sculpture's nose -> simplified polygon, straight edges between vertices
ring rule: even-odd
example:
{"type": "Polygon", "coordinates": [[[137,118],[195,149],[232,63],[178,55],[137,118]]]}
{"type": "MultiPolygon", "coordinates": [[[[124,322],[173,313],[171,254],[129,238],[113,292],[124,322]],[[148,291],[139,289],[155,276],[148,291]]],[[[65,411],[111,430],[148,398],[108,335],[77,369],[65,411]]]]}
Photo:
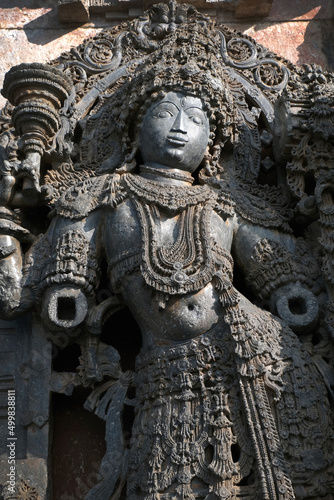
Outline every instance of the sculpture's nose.
{"type": "Polygon", "coordinates": [[[171,130],[176,132],[180,132],[186,134],[187,132],[185,120],[185,114],[182,109],[178,112],[178,113],[174,122],[171,130]]]}

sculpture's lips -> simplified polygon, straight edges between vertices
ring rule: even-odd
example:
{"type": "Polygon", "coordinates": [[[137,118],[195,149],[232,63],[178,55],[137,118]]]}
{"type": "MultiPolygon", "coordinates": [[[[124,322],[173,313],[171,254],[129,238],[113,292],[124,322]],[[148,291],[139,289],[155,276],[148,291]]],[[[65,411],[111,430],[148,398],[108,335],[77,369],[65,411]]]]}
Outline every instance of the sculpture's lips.
{"type": "Polygon", "coordinates": [[[177,146],[181,146],[183,147],[188,141],[188,139],[175,135],[177,136],[172,135],[174,136],[167,136],[167,138],[168,142],[172,144],[177,146]]]}

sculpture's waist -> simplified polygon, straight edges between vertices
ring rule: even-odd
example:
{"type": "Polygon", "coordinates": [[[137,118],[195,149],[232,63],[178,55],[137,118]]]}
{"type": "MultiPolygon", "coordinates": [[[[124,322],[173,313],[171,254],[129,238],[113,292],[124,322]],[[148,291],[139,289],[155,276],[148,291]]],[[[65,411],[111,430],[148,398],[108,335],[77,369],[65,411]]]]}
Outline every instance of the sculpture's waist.
{"type": "Polygon", "coordinates": [[[207,332],[197,337],[181,343],[153,348],[138,355],[136,362],[136,376],[137,396],[138,400],[149,398],[178,393],[190,396],[193,393],[203,392],[205,385],[211,388],[218,385],[228,391],[235,383],[236,377],[233,344],[227,324],[220,323],[207,332]]]}

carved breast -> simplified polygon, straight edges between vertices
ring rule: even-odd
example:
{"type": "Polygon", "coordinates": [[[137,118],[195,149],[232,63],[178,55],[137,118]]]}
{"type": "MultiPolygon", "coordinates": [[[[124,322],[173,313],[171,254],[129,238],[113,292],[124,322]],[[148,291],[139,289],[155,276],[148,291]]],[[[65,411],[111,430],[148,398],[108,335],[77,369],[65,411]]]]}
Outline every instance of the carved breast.
{"type": "Polygon", "coordinates": [[[121,293],[142,331],[144,342],[153,345],[169,342],[184,340],[195,337],[206,331],[221,320],[222,310],[217,293],[211,283],[211,279],[217,264],[217,249],[230,251],[232,240],[232,224],[218,216],[211,207],[207,219],[204,233],[206,237],[200,248],[193,235],[197,230],[186,224],[186,210],[176,213],[152,210],[155,217],[152,221],[154,236],[155,254],[151,255],[152,248],[150,239],[146,242],[142,223],[132,200],[127,199],[114,211],[109,214],[105,228],[106,236],[106,252],[111,280],[115,291],[121,293]],[[143,256],[150,262],[161,283],[165,277],[167,285],[175,286],[179,293],[166,294],[156,286],[149,284],[143,275],[143,256]],[[195,279],[189,274],[192,280],[188,290],[183,290],[183,275],[193,266],[195,279]],[[196,283],[197,275],[201,268],[205,271],[196,283]],[[204,262],[207,255],[210,259],[211,268],[204,262]],[[150,246],[145,253],[145,244],[150,246]],[[180,262],[180,266],[175,266],[175,261],[180,262]],[[211,248],[202,248],[209,244],[211,248]],[[168,275],[168,267],[172,270],[168,275]]]}

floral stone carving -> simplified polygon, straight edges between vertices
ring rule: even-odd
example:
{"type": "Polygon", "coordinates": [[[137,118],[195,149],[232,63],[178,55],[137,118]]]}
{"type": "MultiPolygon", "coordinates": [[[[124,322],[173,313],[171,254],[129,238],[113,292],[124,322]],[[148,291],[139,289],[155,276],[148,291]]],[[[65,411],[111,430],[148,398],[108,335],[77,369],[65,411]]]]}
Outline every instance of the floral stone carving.
{"type": "MultiPolygon", "coordinates": [[[[298,68],[248,38],[208,19],[190,5],[173,3],[155,5],[141,18],[103,32],[45,67],[45,73],[65,95],[53,133],[41,127],[39,133],[44,139],[39,173],[22,167],[25,140],[15,122],[18,104],[10,95],[11,77],[5,81],[4,92],[12,102],[3,110],[1,144],[1,220],[0,302],[2,318],[14,318],[32,310],[40,315],[39,325],[49,340],[59,331],[73,332],[72,339],[81,349],[80,363],[75,375],[51,378],[50,389],[69,394],[77,386],[92,389],[84,406],[106,422],[106,453],[100,466],[99,481],[88,493],[85,500],[233,499],[276,500],[334,498],[333,370],[332,181],[331,158],[333,75],[312,67],[298,68]],[[105,321],[126,306],[139,326],[142,344],[133,370],[123,370],[124,361],[113,343],[113,333],[100,339],[105,321]],[[49,221],[40,232],[29,215],[36,206],[49,208],[49,221]],[[124,431],[123,414],[128,407],[135,409],[130,438],[124,431]],[[101,302],[99,292],[105,273],[110,283],[110,296],[101,302]],[[24,196],[24,177],[34,181],[34,201],[24,196]],[[60,86],[60,70],[65,78],[60,86]]],[[[38,81],[41,96],[49,93],[50,84],[38,81]]]]}

